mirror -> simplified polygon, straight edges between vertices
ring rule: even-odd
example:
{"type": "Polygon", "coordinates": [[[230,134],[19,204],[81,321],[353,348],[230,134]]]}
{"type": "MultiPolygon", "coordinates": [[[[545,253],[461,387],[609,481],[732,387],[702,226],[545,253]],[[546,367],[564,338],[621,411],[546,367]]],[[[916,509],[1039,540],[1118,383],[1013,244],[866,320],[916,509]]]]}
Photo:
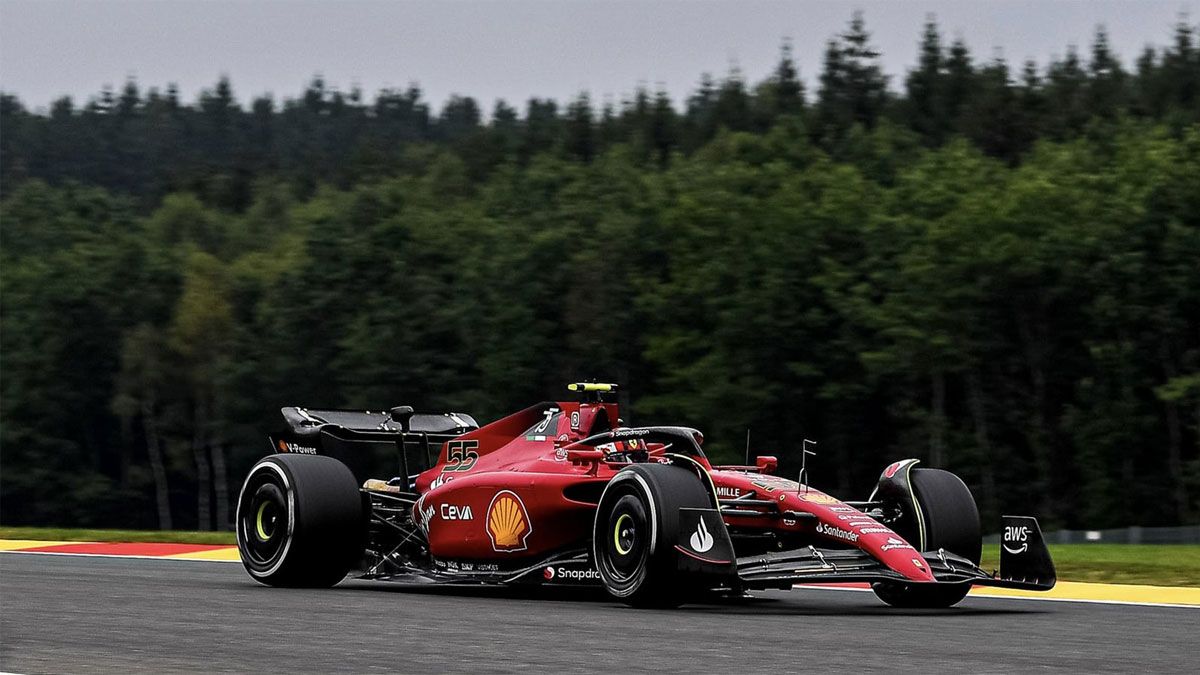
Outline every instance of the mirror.
{"type": "Polygon", "coordinates": [[[409,422],[414,413],[413,406],[398,406],[390,409],[389,414],[392,421],[400,425],[402,432],[409,432],[409,422]]]}

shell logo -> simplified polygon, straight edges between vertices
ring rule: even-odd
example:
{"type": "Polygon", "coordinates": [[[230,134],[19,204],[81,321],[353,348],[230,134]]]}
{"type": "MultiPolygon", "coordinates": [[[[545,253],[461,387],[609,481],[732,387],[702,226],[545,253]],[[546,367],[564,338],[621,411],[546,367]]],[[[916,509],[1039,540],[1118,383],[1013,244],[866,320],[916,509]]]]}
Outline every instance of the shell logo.
{"type": "Polygon", "coordinates": [[[800,496],[802,500],[812,503],[821,504],[834,504],[839,503],[839,500],[823,493],[812,491],[813,492],[802,493],[800,496]]]}
{"type": "Polygon", "coordinates": [[[525,506],[518,495],[508,490],[502,490],[495,495],[489,507],[487,515],[487,531],[492,541],[493,549],[499,552],[513,552],[527,550],[526,541],[532,530],[525,506]]]}

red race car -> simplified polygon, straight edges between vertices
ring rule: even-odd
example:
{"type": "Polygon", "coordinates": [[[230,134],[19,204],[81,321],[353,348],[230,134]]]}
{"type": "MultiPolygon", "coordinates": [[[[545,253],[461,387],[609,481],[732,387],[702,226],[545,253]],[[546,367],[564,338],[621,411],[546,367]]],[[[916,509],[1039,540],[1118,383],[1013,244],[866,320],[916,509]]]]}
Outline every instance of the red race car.
{"type": "Polygon", "coordinates": [[[961,480],[947,471],[918,467],[915,458],[888,465],[866,501],[843,501],[802,483],[773,475],[777,459],[760,455],[753,466],[713,466],[704,455],[702,433],[686,426],[624,427],[613,398],[616,385],[581,383],[570,385],[579,400],[541,403],[481,427],[463,413],[418,414],[406,405],[381,413],[283,408],[287,428],[269,439],[275,452],[253,466],[238,496],[237,539],[243,565],[255,580],[274,586],[329,587],[352,571],[366,579],[464,584],[593,584],[634,606],[674,606],[718,593],[739,595],[760,588],[789,588],[798,583],[869,582],[880,600],[897,607],[948,607],[961,601],[973,584],[1047,591],[1055,585],[1055,570],[1034,517],[1005,516],[1003,522],[999,572],[980,570],[981,528],[974,498],[961,480]]]}

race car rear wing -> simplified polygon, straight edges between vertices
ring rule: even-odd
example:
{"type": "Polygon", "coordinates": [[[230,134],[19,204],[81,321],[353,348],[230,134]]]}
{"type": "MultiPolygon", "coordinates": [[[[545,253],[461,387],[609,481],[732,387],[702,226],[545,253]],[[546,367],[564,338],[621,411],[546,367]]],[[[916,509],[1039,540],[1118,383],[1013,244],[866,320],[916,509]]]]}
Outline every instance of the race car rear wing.
{"type": "Polygon", "coordinates": [[[411,489],[411,480],[421,471],[433,465],[443,443],[479,427],[473,417],[464,413],[414,413],[411,407],[403,406],[382,412],[308,409],[299,407],[286,407],[281,409],[286,428],[268,436],[273,451],[334,456],[348,466],[359,481],[374,478],[402,477],[405,489],[411,489]]]}
{"type": "Polygon", "coordinates": [[[456,412],[438,413],[417,413],[409,406],[399,406],[388,411],[377,412],[352,410],[312,409],[297,407],[281,407],[281,413],[290,430],[298,434],[332,425],[351,431],[384,432],[396,433],[403,432],[421,432],[441,434],[461,434],[480,427],[471,415],[456,412]]]}

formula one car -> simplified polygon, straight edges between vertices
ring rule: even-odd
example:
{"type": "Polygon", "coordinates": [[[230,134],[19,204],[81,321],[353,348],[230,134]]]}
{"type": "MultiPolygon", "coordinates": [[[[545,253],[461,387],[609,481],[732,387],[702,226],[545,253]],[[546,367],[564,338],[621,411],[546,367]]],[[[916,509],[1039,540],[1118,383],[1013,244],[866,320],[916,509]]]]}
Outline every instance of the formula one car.
{"type": "Polygon", "coordinates": [[[600,584],[613,596],[635,606],[669,607],[717,594],[745,595],[746,591],[808,583],[869,582],[880,600],[895,607],[949,607],[961,601],[973,584],[1047,591],[1055,585],[1055,570],[1034,517],[1004,516],[999,571],[980,570],[981,528],[974,498],[959,477],[942,470],[918,467],[914,458],[888,465],[868,499],[845,502],[800,482],[774,476],[777,458],[759,455],[752,466],[713,466],[702,451],[703,435],[695,429],[675,426],[624,427],[613,398],[616,385],[581,383],[570,386],[579,400],[541,403],[481,427],[464,413],[417,414],[408,405],[377,413],[283,408],[287,428],[269,438],[275,453],[261,459],[250,471],[237,500],[237,542],[244,566],[254,579],[272,586],[330,587],[352,572],[363,579],[454,584],[600,584]],[[370,471],[389,471],[394,479],[371,478],[370,471]]]}

